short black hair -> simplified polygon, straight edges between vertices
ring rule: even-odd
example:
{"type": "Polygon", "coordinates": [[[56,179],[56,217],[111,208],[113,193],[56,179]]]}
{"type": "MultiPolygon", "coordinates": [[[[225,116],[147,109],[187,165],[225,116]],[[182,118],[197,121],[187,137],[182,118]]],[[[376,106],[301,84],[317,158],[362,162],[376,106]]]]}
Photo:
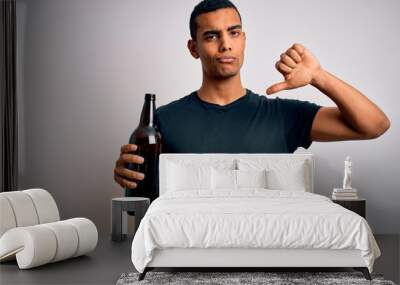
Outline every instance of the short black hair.
{"type": "Polygon", "coordinates": [[[196,20],[197,16],[201,14],[211,12],[220,9],[227,8],[231,8],[235,9],[239,16],[241,23],[242,21],[241,16],[238,10],[234,4],[231,1],[227,0],[203,0],[195,6],[191,14],[189,26],[190,26],[190,34],[193,40],[196,40],[197,28],[198,28],[196,20]]]}

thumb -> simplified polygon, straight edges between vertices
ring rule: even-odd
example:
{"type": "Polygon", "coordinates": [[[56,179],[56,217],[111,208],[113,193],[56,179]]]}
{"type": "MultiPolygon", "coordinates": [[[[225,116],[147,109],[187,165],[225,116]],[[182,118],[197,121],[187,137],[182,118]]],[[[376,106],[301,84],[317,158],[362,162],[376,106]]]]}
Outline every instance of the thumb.
{"type": "Polygon", "coordinates": [[[273,85],[269,87],[266,91],[267,94],[270,95],[277,92],[288,89],[289,86],[287,82],[285,81],[273,85]]]}

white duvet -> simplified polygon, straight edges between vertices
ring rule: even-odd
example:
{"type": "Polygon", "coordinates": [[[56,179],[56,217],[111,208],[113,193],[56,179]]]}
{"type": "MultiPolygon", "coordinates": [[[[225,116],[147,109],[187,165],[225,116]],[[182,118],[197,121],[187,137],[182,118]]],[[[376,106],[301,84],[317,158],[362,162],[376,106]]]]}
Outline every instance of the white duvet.
{"type": "Polygon", "coordinates": [[[184,248],[274,248],[358,249],[370,272],[372,272],[374,260],[380,256],[380,251],[372,234],[370,227],[364,218],[334,203],[328,198],[324,196],[307,192],[253,189],[242,189],[238,191],[220,191],[216,192],[183,191],[166,193],[153,201],[141,222],[134,237],[132,245],[132,261],[136,269],[141,273],[152,259],[154,250],[173,247],[184,248]]]}

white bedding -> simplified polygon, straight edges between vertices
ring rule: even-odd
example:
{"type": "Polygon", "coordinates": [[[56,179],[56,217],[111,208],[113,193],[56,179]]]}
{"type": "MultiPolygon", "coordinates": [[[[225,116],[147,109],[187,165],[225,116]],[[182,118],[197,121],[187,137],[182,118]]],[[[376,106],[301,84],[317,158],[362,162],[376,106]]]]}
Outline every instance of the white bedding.
{"type": "Polygon", "coordinates": [[[141,273],[152,259],[154,250],[173,247],[184,248],[192,247],[197,248],[272,248],[333,249],[358,249],[370,272],[372,272],[374,260],[380,256],[380,251],[372,234],[370,227],[364,218],[334,203],[327,197],[312,193],[296,191],[272,190],[251,188],[238,191],[221,190],[217,192],[197,191],[190,191],[168,192],[153,201],[141,222],[134,237],[132,245],[132,261],[136,269],[141,273]]]}

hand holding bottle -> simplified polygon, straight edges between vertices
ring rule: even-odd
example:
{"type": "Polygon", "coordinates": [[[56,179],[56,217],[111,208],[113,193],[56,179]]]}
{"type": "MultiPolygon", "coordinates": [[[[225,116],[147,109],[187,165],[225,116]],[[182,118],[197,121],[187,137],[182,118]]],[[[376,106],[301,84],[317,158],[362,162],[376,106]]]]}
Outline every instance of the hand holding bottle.
{"type": "Polygon", "coordinates": [[[114,169],[114,179],[121,187],[133,189],[137,187],[137,180],[144,180],[144,173],[139,172],[131,170],[125,167],[129,163],[141,164],[145,161],[143,157],[132,153],[137,150],[137,144],[126,144],[121,147],[121,152],[114,169]]]}
{"type": "MultiPolygon", "coordinates": [[[[121,152],[120,157],[117,161],[114,173],[116,182],[125,188],[125,197],[144,197],[149,198],[151,202],[159,196],[158,162],[162,144],[160,131],[158,130],[155,113],[156,113],[156,107],[155,103],[156,95],[151,93],[146,93],[139,123],[130,136],[128,144],[121,147],[121,152]]],[[[129,215],[134,215],[134,212],[127,211],[129,215]]]]}

